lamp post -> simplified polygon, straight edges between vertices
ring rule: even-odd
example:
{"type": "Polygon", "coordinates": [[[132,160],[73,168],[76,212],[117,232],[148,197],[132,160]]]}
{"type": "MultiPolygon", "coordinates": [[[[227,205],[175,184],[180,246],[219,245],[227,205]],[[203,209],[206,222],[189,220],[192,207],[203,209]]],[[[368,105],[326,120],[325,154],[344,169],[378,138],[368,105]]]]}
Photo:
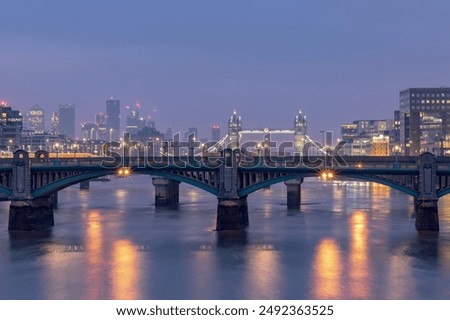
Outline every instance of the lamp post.
{"type": "Polygon", "coordinates": [[[395,145],[394,147],[395,159],[395,163],[399,162],[398,161],[398,155],[401,150],[401,147],[399,145],[395,145]]]}
{"type": "Polygon", "coordinates": [[[75,160],[76,158],[76,154],[78,146],[79,145],[75,143],[74,145],[73,143],[72,149],[73,147],[74,155],[75,160]]]}
{"type": "Polygon", "coordinates": [[[59,143],[55,143],[54,148],[56,152],[56,157],[58,160],[59,156],[59,147],[60,147],[59,143]]]}

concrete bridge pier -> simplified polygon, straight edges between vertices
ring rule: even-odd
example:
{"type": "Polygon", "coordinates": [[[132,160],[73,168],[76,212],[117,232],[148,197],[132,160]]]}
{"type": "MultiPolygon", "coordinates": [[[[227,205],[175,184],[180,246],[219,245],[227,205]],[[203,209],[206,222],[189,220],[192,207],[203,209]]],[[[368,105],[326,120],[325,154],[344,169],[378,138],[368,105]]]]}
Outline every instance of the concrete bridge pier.
{"type": "Polygon", "coordinates": [[[439,231],[438,205],[436,201],[422,201],[418,200],[416,207],[416,217],[415,226],[417,231],[439,231]]]}
{"type": "Polygon", "coordinates": [[[80,184],[80,190],[89,190],[90,186],[90,181],[88,180],[83,180],[85,181],[81,181],[80,184]]]}
{"type": "Polygon", "coordinates": [[[155,207],[163,207],[176,208],[179,203],[179,183],[181,182],[165,178],[155,177],[151,179],[155,189],[155,207]]]}
{"type": "Polygon", "coordinates": [[[50,197],[52,201],[52,205],[53,209],[58,209],[58,192],[54,192],[56,193],[53,193],[50,197]]]}
{"type": "Polygon", "coordinates": [[[247,196],[236,199],[218,199],[217,217],[216,226],[216,231],[227,230],[242,230],[249,226],[248,208],[247,201],[247,196]]]}
{"type": "Polygon", "coordinates": [[[420,155],[417,162],[419,171],[418,187],[419,195],[415,200],[416,214],[416,220],[415,225],[417,231],[439,231],[438,206],[437,204],[438,200],[436,193],[437,178],[436,173],[437,168],[435,155],[427,152],[420,155]]]}
{"type": "Polygon", "coordinates": [[[301,185],[303,181],[303,178],[299,178],[297,179],[288,180],[284,182],[287,188],[287,208],[290,209],[300,210],[301,200],[301,185]]]}
{"type": "Polygon", "coordinates": [[[54,226],[53,203],[53,200],[51,196],[49,197],[44,197],[33,199],[20,199],[12,201],[10,207],[8,230],[20,230],[22,231],[39,230],[47,229],[54,226]]]}

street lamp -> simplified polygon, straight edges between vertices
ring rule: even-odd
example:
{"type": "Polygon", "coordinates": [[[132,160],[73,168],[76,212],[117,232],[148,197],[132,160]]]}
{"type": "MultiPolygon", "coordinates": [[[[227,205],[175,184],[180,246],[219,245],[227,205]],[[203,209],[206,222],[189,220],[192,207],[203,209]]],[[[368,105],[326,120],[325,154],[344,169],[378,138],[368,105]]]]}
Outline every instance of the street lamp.
{"type": "Polygon", "coordinates": [[[59,143],[55,143],[54,148],[56,152],[56,157],[58,160],[59,147],[60,147],[59,143]]]}
{"type": "Polygon", "coordinates": [[[74,153],[74,158],[76,158],[76,154],[78,146],[79,145],[75,143],[74,145],[73,143],[73,148],[72,146],[74,153]]]}
{"type": "Polygon", "coordinates": [[[401,147],[399,145],[395,145],[394,147],[395,159],[395,163],[398,163],[398,155],[401,150],[401,147]]]}

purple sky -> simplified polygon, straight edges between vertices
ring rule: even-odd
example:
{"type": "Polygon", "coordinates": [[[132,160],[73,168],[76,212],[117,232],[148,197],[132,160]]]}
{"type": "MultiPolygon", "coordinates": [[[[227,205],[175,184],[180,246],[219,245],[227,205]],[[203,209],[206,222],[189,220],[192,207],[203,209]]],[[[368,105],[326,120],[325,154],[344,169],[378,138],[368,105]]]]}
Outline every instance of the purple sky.
{"type": "Polygon", "coordinates": [[[244,127],[290,128],[299,107],[308,115],[310,135],[319,139],[321,130],[339,130],[339,124],[357,119],[375,119],[392,118],[394,109],[398,108],[398,94],[403,88],[450,86],[450,2],[446,0],[360,1],[150,1],[146,0],[124,1],[32,1],[13,0],[0,3],[0,98],[8,101],[10,106],[25,112],[38,103],[50,114],[61,103],[77,104],[77,122],[92,121],[94,112],[104,111],[106,99],[111,96],[120,99],[124,107],[140,101],[143,114],[152,114],[158,129],[164,132],[168,125],[183,132],[192,126],[198,127],[201,137],[210,137],[210,126],[217,123],[224,127],[234,108],[243,116],[244,127]]]}

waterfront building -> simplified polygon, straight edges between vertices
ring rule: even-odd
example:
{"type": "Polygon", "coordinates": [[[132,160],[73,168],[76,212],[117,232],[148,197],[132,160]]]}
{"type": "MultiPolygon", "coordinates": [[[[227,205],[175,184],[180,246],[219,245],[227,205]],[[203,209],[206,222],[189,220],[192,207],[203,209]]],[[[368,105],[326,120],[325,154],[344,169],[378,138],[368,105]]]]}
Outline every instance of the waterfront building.
{"type": "Polygon", "coordinates": [[[436,154],[445,154],[450,153],[450,148],[449,144],[450,138],[450,88],[440,87],[442,88],[411,88],[400,91],[400,107],[399,111],[400,139],[401,148],[405,155],[418,155],[424,152],[432,152],[436,154]]]}
{"type": "Polygon", "coordinates": [[[340,140],[346,141],[346,143],[341,151],[341,154],[348,155],[377,155],[375,156],[388,155],[394,148],[395,139],[390,139],[391,135],[395,135],[395,121],[390,119],[386,120],[356,120],[351,123],[343,124],[341,126],[341,136],[340,140]]]}

